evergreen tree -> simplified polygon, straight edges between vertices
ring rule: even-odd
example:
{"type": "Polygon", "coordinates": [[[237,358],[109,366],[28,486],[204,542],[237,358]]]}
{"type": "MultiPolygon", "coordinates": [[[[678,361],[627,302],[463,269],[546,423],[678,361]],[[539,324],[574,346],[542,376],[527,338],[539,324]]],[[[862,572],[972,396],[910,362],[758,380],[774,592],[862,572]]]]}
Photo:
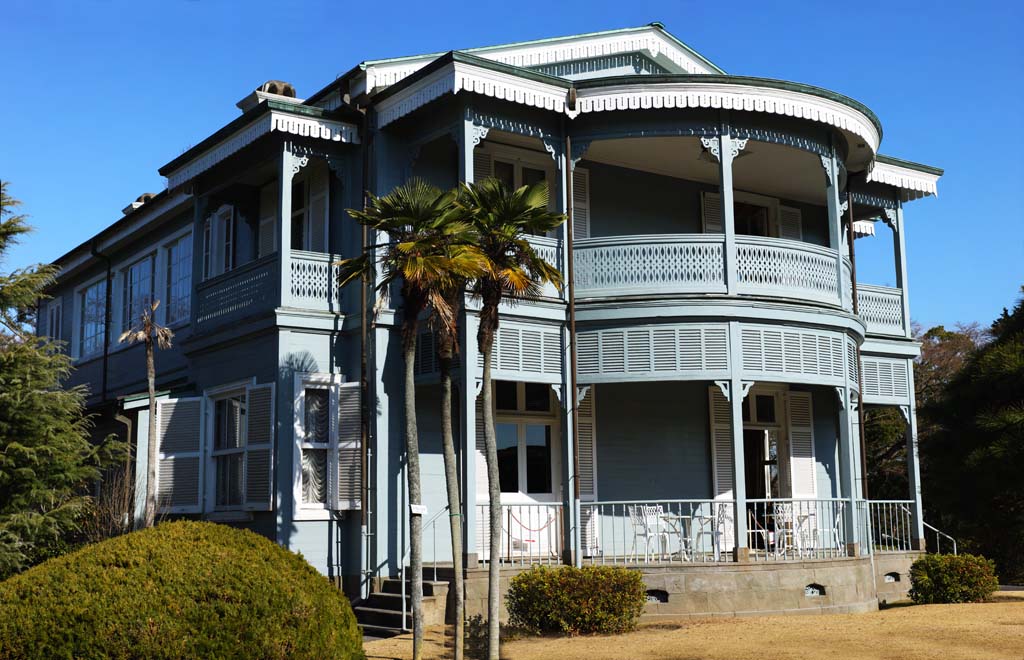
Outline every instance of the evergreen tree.
{"type": "MultiPolygon", "coordinates": [[[[71,363],[58,342],[35,337],[30,330],[43,289],[55,279],[56,267],[42,265],[0,273],[0,580],[48,556],[77,530],[80,518],[89,508],[88,486],[99,479],[103,467],[122,453],[123,447],[111,441],[95,445],[90,442],[90,424],[84,412],[85,392],[83,388],[62,389],[62,383],[70,373],[71,363]]],[[[30,230],[25,216],[14,213],[20,202],[8,196],[8,183],[0,183],[0,265],[11,247],[30,230]]]]}

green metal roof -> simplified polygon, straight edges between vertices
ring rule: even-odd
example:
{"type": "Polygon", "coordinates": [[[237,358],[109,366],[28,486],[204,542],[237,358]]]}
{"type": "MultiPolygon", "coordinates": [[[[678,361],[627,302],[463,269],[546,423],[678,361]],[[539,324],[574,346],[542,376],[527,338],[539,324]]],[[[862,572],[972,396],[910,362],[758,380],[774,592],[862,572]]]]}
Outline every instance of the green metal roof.
{"type": "Polygon", "coordinates": [[[944,175],[944,170],[940,168],[881,154],[877,154],[876,161],[888,164],[904,167],[911,169],[938,176],[944,175]]]}

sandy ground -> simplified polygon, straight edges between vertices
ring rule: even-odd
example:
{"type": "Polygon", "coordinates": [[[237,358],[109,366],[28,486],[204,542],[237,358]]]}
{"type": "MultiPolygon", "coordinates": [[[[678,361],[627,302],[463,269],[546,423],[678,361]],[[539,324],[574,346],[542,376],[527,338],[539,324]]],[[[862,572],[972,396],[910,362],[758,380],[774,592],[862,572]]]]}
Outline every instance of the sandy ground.
{"type": "MultiPolygon", "coordinates": [[[[964,605],[899,606],[868,614],[724,618],[703,620],[668,620],[644,624],[635,632],[619,636],[600,636],[569,638],[526,638],[503,643],[501,656],[508,660],[616,660],[632,658],[649,658],[659,660],[874,660],[1024,660],[1024,592],[1002,593],[991,603],[964,605]]],[[[365,644],[367,655],[371,660],[411,658],[411,636],[403,636],[365,644]]],[[[446,648],[443,628],[428,629],[424,659],[450,657],[451,650],[446,648]]]]}

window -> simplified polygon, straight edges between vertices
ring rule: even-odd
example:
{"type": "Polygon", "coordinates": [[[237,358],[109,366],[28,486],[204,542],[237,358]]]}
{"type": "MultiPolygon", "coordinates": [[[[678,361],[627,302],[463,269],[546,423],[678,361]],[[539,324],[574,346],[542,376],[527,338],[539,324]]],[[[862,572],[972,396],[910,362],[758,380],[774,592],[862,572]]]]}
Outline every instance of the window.
{"type": "Polygon", "coordinates": [[[233,207],[229,205],[223,205],[217,211],[206,218],[203,227],[203,278],[207,279],[232,270],[236,265],[236,229],[237,219],[233,207]]]}
{"type": "Polygon", "coordinates": [[[326,505],[328,501],[328,457],[331,439],[330,426],[330,390],[326,387],[305,387],[303,394],[304,406],[302,444],[302,469],[301,473],[302,483],[302,504],[315,504],[326,505]]]}
{"type": "Polygon", "coordinates": [[[79,326],[80,330],[79,341],[79,356],[84,357],[93,356],[101,351],[103,347],[106,310],[106,280],[101,280],[88,287],[80,293],[80,304],[81,314],[79,326]]]}
{"type": "Polygon", "coordinates": [[[152,303],[154,286],[153,275],[153,255],[149,255],[131,265],[122,272],[122,308],[121,327],[122,331],[126,331],[133,327],[138,327],[143,312],[148,309],[152,303]]]}
{"type": "Polygon", "coordinates": [[[58,341],[62,339],[62,300],[58,297],[49,301],[46,306],[46,335],[52,339],[58,341]]]}
{"type": "Polygon", "coordinates": [[[214,463],[215,485],[215,506],[219,508],[240,507],[243,503],[243,468],[245,453],[246,411],[246,397],[244,392],[214,400],[212,458],[214,463]]]}
{"type": "Polygon", "coordinates": [[[292,184],[291,205],[291,233],[292,249],[306,249],[306,226],[307,222],[306,215],[307,200],[306,193],[306,185],[305,181],[298,181],[292,184]]]}
{"type": "Polygon", "coordinates": [[[188,234],[167,246],[166,253],[166,287],[165,304],[166,324],[170,325],[188,319],[190,314],[192,255],[192,235],[188,234]]]}
{"type": "Polygon", "coordinates": [[[734,201],[734,212],[735,230],[737,234],[768,237],[775,234],[771,230],[771,223],[769,217],[769,208],[758,204],[734,201]]]}
{"type": "Polygon", "coordinates": [[[505,381],[496,381],[495,386],[495,405],[499,415],[495,425],[500,487],[503,493],[537,496],[550,496],[554,494],[553,485],[555,481],[556,456],[553,441],[556,421],[553,410],[551,389],[548,384],[505,381]]]}

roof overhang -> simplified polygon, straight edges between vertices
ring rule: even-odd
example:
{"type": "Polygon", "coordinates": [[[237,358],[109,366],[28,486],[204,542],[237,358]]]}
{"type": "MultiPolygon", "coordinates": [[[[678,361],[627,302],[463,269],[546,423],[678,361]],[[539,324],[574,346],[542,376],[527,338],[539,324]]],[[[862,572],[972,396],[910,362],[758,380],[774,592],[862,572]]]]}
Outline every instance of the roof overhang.
{"type": "Polygon", "coordinates": [[[900,189],[901,201],[910,201],[931,195],[938,195],[937,182],[943,173],[942,169],[933,167],[882,155],[878,155],[873,168],[866,175],[866,182],[876,182],[895,187],[900,189]]]}
{"type": "Polygon", "coordinates": [[[168,189],[176,189],[243,148],[274,132],[327,141],[352,144],[359,144],[359,129],[355,124],[327,117],[329,113],[321,108],[264,100],[255,107],[158,171],[168,179],[168,189]]]}

